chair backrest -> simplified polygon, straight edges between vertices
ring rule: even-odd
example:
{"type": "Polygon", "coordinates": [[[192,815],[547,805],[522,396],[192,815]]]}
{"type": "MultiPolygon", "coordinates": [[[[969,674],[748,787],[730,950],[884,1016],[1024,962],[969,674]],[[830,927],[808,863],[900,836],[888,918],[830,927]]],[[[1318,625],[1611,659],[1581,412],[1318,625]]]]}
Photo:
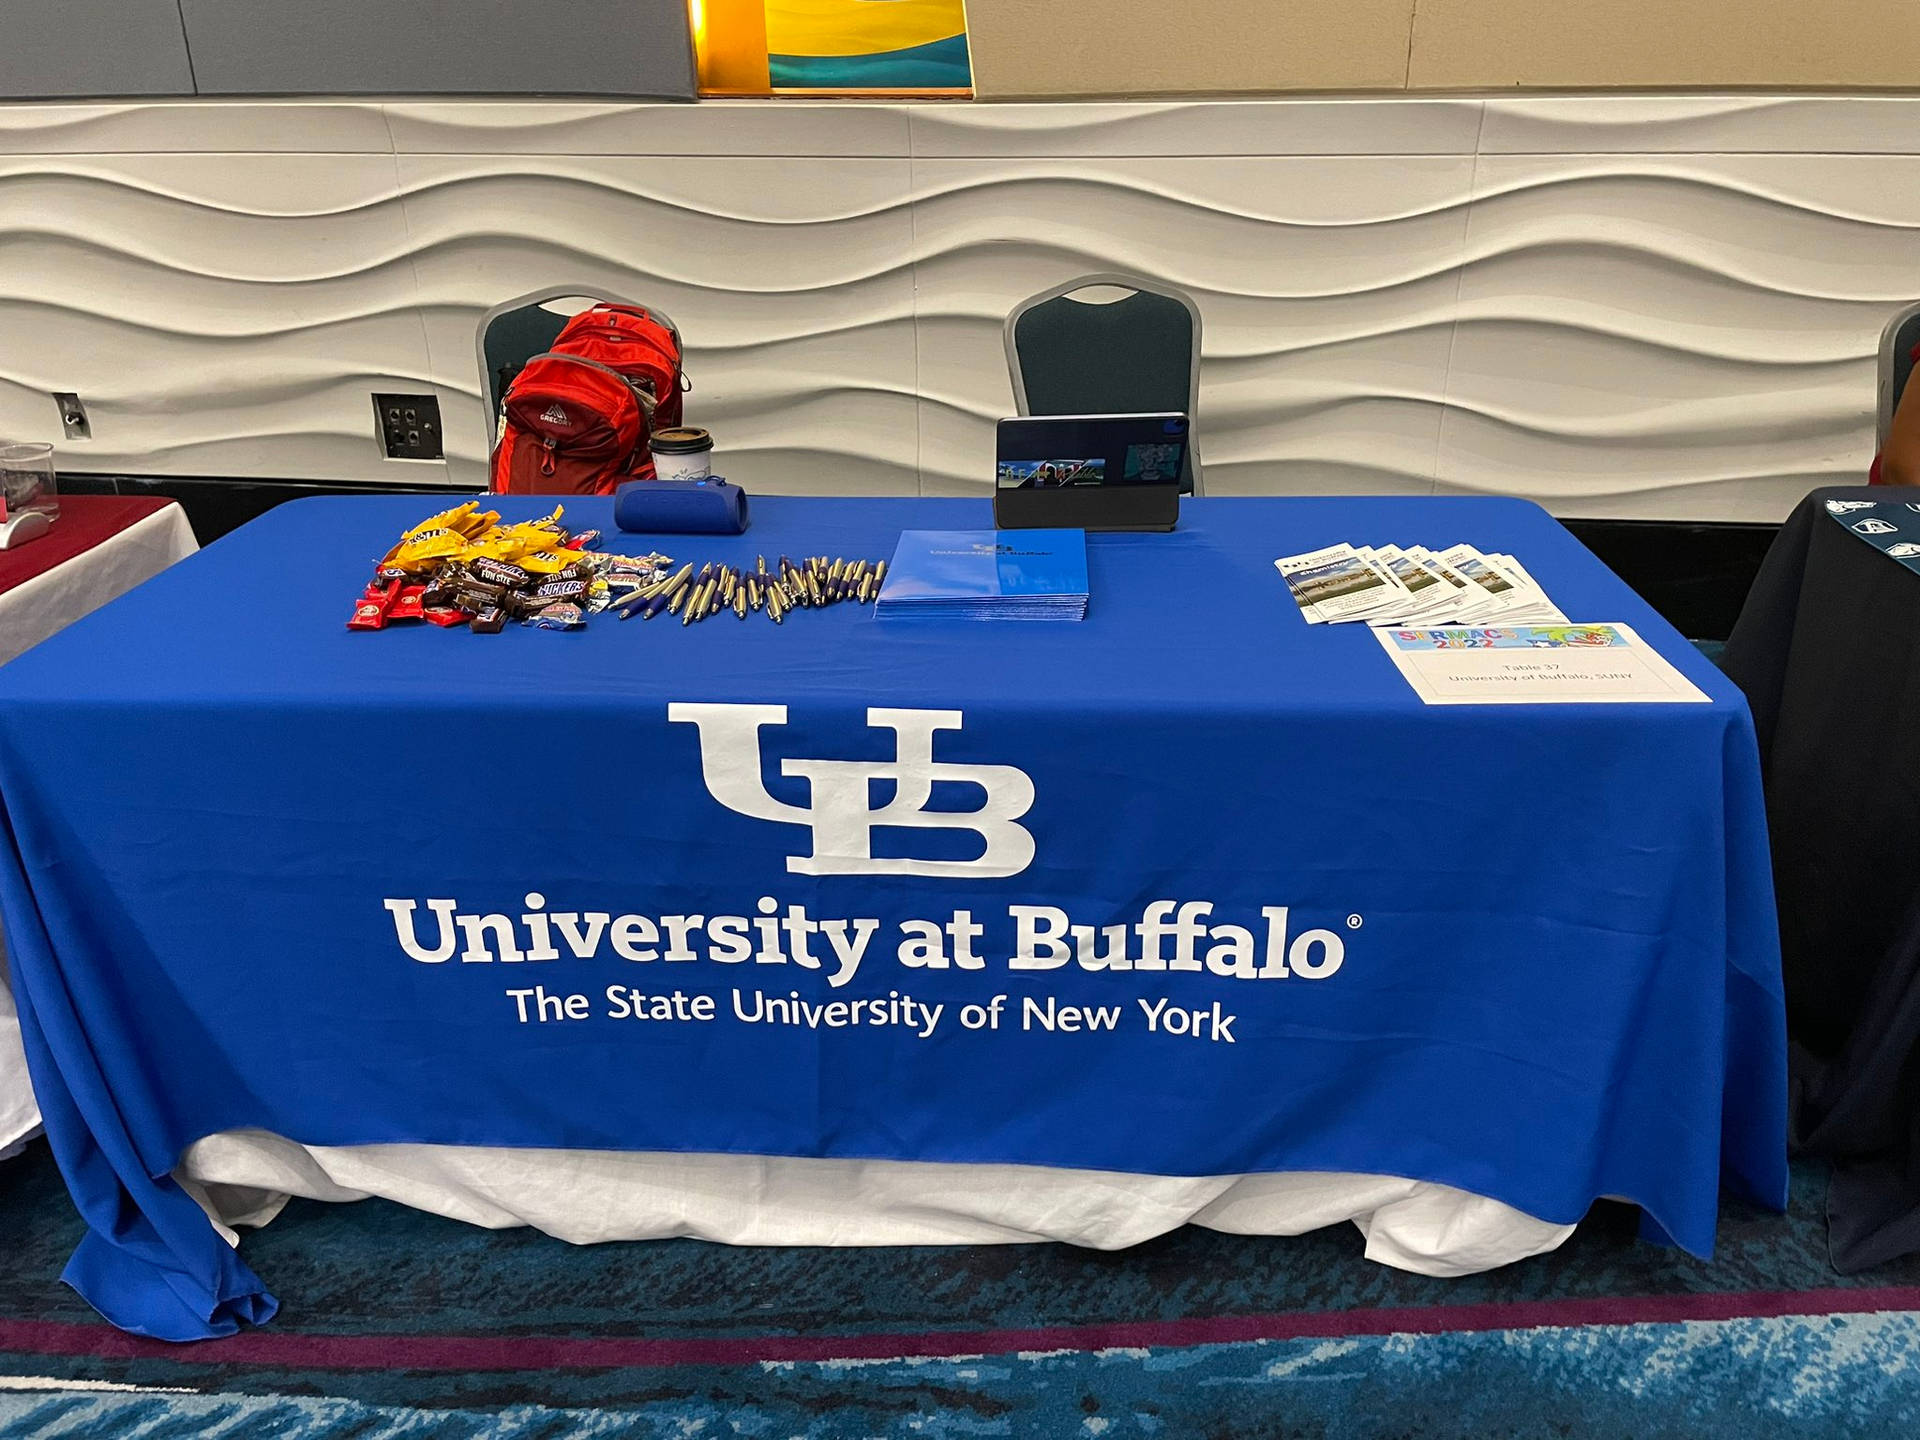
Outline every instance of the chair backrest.
{"type": "MultiPolygon", "coordinates": [[[[477,330],[477,350],[486,403],[489,444],[496,438],[506,390],[529,359],[548,351],[571,316],[597,303],[640,304],[592,286],[562,285],[539,290],[496,305],[483,316],[477,330]]],[[[650,304],[646,308],[671,327],[671,320],[650,304]]]]}
{"type": "MultiPolygon", "coordinates": [[[[1111,273],[1085,276],[1036,295],[1015,308],[1005,322],[1005,343],[1018,412],[1023,415],[1060,415],[1178,411],[1193,416],[1198,387],[1202,321],[1196,303],[1183,292],[1143,278],[1111,273]],[[1082,292],[1110,288],[1128,292],[1118,299],[1078,298],[1082,292]]],[[[1201,468],[1191,433],[1181,484],[1183,493],[1201,494],[1201,468]]]]}
{"type": "Polygon", "coordinates": [[[1877,448],[1884,449],[1894,413],[1914,368],[1913,351],[1920,342],[1920,302],[1897,313],[1884,329],[1880,348],[1878,376],[1877,448]]]}

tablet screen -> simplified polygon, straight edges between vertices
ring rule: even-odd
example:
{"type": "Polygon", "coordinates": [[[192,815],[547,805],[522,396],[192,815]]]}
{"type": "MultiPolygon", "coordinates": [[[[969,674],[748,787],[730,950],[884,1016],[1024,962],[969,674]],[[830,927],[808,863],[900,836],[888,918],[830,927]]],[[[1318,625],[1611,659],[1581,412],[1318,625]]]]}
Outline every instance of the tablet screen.
{"type": "Polygon", "coordinates": [[[999,421],[997,441],[996,487],[1003,490],[1061,490],[1115,485],[1138,486],[1178,486],[1187,443],[1188,420],[1181,414],[1163,413],[1133,415],[1020,417],[999,421]]]}

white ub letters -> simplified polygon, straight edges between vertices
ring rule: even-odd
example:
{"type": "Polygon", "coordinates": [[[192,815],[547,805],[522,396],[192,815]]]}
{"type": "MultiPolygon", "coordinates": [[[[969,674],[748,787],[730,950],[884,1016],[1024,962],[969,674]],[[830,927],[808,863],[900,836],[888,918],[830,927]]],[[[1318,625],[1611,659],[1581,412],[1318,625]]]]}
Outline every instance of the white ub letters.
{"type": "Polygon", "coordinates": [[[867,724],[896,732],[894,761],[791,759],[781,762],[781,773],[809,781],[811,806],[786,805],[768,793],[761,769],[760,728],[786,724],[787,708],[781,705],[671,703],[668,720],[698,727],[703,781],[713,798],[731,810],[758,819],[810,827],[811,854],[787,857],[788,871],[808,875],[886,874],[954,878],[1008,877],[1024,872],[1035,856],[1033,835],[1019,823],[1036,797],[1028,774],[1012,766],[944,763],[932,759],[934,732],[962,728],[961,711],[869,708],[867,724]],[[984,853],[973,860],[923,860],[873,856],[871,831],[875,826],[972,830],[985,841],[984,853]],[[951,781],[978,785],[986,797],[978,810],[965,812],[926,810],[934,783],[951,781]],[[870,781],[892,781],[893,797],[878,810],[870,806],[870,781]]]}

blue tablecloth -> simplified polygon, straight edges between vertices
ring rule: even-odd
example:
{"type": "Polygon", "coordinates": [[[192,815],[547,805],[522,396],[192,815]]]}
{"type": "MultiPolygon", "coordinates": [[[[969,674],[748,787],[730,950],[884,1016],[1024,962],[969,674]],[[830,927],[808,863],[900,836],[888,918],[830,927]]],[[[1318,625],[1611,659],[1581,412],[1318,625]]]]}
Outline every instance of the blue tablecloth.
{"type": "MultiPolygon", "coordinates": [[[[0,896],[46,1129],[90,1230],[67,1276],[115,1324],[172,1339],[217,1335],[275,1304],[168,1174],[190,1141],[251,1126],[317,1145],[420,1142],[1024,1163],[1176,1175],[1302,1169],[1396,1174],[1460,1187],[1566,1223],[1604,1194],[1634,1201],[1686,1248],[1711,1249],[1720,1176],[1762,1203],[1785,1203],[1783,1041],[1777,944],[1753,729],[1740,695],[1536,506],[1502,499],[1215,499],[1188,502],[1176,534],[1089,536],[1092,613],[1083,624],[883,622],[851,604],[771,623],[596,620],[584,633],[344,629],[372,561],[435,501],[384,497],[310,500],[278,509],[0,670],[0,896]],[[1270,562],[1342,539],[1512,551],[1576,620],[1626,620],[1712,697],[1712,705],[1425,708],[1362,627],[1307,627],[1270,562]]],[[[761,500],[739,539],[615,537],[691,559],[815,553],[884,558],[902,529],[989,526],[982,500],[761,500]]],[[[605,502],[578,501],[570,522],[606,523],[605,502]]]]}

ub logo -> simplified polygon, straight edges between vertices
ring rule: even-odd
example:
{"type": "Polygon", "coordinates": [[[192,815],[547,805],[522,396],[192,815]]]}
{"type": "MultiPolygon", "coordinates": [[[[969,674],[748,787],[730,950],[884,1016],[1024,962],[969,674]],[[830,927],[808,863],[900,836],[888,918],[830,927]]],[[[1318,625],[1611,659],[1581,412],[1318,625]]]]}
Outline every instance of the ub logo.
{"type": "Polygon", "coordinates": [[[1868,519],[1854,523],[1851,528],[1862,534],[1884,534],[1895,533],[1897,527],[1881,520],[1875,519],[1868,519]]]}
{"type": "Polygon", "coordinates": [[[811,806],[787,805],[769,793],[762,775],[760,728],[786,724],[787,708],[782,705],[670,703],[668,720],[698,727],[703,782],[711,795],[726,808],[759,819],[810,827],[813,853],[787,857],[788,871],[808,875],[883,874],[962,878],[990,878],[1017,875],[1031,863],[1036,849],[1031,833],[1018,823],[1036,797],[1028,774],[1011,766],[935,762],[932,755],[934,732],[962,728],[961,711],[869,708],[867,726],[895,731],[895,759],[889,761],[790,759],[781,761],[780,774],[809,781],[811,806]],[[972,860],[924,860],[873,856],[872,831],[875,826],[974,831],[985,843],[984,853],[972,860]],[[986,797],[978,810],[962,812],[926,810],[935,782],[964,782],[979,786],[986,797]],[[870,807],[870,781],[892,782],[892,798],[878,809],[870,807]]]}

